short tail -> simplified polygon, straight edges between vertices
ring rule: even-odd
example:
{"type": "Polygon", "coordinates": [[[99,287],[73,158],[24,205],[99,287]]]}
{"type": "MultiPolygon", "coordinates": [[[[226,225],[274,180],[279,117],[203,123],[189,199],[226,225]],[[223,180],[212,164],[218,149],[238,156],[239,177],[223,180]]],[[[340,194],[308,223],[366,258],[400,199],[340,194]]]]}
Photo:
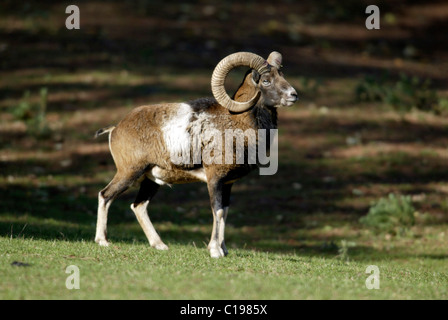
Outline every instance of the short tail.
{"type": "Polygon", "coordinates": [[[101,129],[100,129],[95,133],[94,138],[96,138],[101,135],[112,131],[114,130],[116,126],[112,125],[110,126],[105,127],[101,129]]]}

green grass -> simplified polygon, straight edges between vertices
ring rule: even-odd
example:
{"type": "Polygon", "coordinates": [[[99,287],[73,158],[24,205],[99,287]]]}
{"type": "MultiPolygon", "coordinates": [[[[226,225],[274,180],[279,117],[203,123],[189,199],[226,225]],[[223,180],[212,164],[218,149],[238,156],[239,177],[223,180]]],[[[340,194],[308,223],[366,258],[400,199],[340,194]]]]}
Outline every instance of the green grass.
{"type": "Polygon", "coordinates": [[[361,218],[360,222],[369,227],[377,230],[391,233],[395,232],[404,234],[403,233],[407,232],[409,226],[415,225],[415,215],[416,211],[412,204],[411,196],[397,196],[394,194],[389,194],[388,198],[382,198],[376,203],[372,204],[367,215],[361,218]]]}
{"type": "MultiPolygon", "coordinates": [[[[286,140],[287,148],[276,175],[266,178],[253,174],[235,185],[226,231],[226,242],[230,252],[226,258],[215,260],[210,258],[206,246],[211,230],[211,218],[206,187],[202,184],[181,185],[160,190],[149,209],[151,218],[170,250],[164,253],[150,248],[129,206],[136,191],[130,191],[115,201],[110,209],[109,236],[113,246],[106,248],[99,247],[93,242],[96,218],[96,194],[114,174],[108,157],[107,167],[97,172],[97,155],[74,160],[68,168],[59,168],[57,160],[47,163],[32,159],[23,163],[6,163],[9,175],[0,177],[0,299],[448,299],[446,208],[438,204],[444,196],[438,179],[441,171],[437,154],[419,153],[412,156],[405,153],[390,152],[360,159],[316,157],[312,159],[297,155],[297,147],[292,140],[286,140]],[[370,203],[391,191],[426,196],[414,205],[419,212],[431,211],[425,221],[418,219],[405,235],[378,234],[359,224],[359,218],[368,213],[370,203]],[[65,269],[71,264],[80,268],[81,286],[80,290],[67,290],[65,269]],[[368,290],[364,284],[368,276],[365,271],[369,265],[378,265],[380,273],[380,290],[368,290]],[[407,170],[417,168],[421,159],[430,164],[423,172],[416,169],[411,177],[407,170]],[[11,265],[15,260],[31,266],[11,265]],[[34,174],[35,167],[46,174],[34,174]],[[291,187],[300,181],[300,188],[291,187]]],[[[343,136],[338,127],[333,134],[343,136]]]]}
{"type": "MultiPolygon", "coordinates": [[[[363,10],[352,22],[353,13],[343,6],[322,10],[322,2],[284,2],[268,8],[254,1],[217,7],[211,16],[200,1],[180,6],[165,6],[151,0],[128,5],[117,1],[82,3],[82,30],[69,31],[63,26],[64,4],[5,2],[0,13],[0,202],[0,299],[435,299],[447,299],[448,224],[448,167],[446,148],[448,144],[448,120],[427,109],[446,114],[447,106],[446,73],[440,63],[439,41],[428,42],[420,24],[406,24],[410,32],[403,34],[401,21],[424,19],[435,40],[445,37],[436,6],[407,5],[405,10],[392,10],[404,0],[386,9],[396,18],[386,31],[399,37],[396,45],[357,33],[355,39],[343,28],[364,26],[363,10]],[[279,110],[279,170],[274,176],[261,177],[254,173],[235,185],[226,230],[227,258],[212,260],[205,246],[210,237],[212,221],[206,185],[194,184],[161,189],[149,208],[151,220],[170,250],[162,253],[150,248],[129,206],[135,196],[135,189],[116,200],[110,209],[108,234],[113,246],[101,249],[93,242],[96,219],[97,194],[113,177],[115,170],[105,139],[91,139],[96,129],[119,122],[133,107],[152,103],[184,101],[210,95],[210,78],[214,65],[227,53],[248,49],[264,56],[274,49],[284,53],[285,76],[300,94],[296,107],[279,110]],[[370,206],[389,194],[408,195],[414,208],[415,223],[405,232],[375,231],[359,222],[369,213],[370,206]],[[72,264],[80,267],[81,290],[67,290],[65,269],[72,264]],[[365,288],[367,266],[377,265],[381,273],[379,291],[365,288]],[[403,44],[413,43],[421,56],[403,59],[403,44]],[[390,70],[390,78],[371,78],[382,74],[384,70],[390,70]],[[96,14],[107,7],[105,20],[96,14]],[[418,80],[430,78],[434,85],[418,80]],[[38,94],[45,87],[48,94],[38,94]]],[[[240,81],[241,73],[225,83],[229,93],[240,81]]]]}
{"type": "MultiPolygon", "coordinates": [[[[164,253],[150,248],[129,206],[135,195],[135,190],[127,192],[113,203],[110,213],[108,234],[113,245],[109,248],[101,248],[93,242],[96,218],[97,192],[107,184],[115,173],[108,150],[99,152],[93,147],[106,145],[107,141],[92,141],[84,137],[90,130],[67,123],[64,145],[71,151],[52,159],[52,140],[36,142],[25,135],[13,136],[14,148],[4,147],[11,154],[20,154],[30,149],[49,158],[43,160],[33,154],[25,155],[23,160],[1,162],[5,173],[0,178],[0,299],[355,299],[448,299],[447,245],[448,241],[444,184],[447,178],[446,162],[437,152],[439,145],[445,145],[441,127],[418,121],[411,123],[395,122],[382,115],[367,119],[362,110],[356,106],[333,109],[324,116],[316,116],[310,111],[297,108],[280,113],[283,132],[280,140],[281,158],[277,175],[263,178],[254,173],[235,185],[226,231],[226,241],[230,255],[220,260],[211,259],[205,247],[211,232],[211,217],[206,186],[202,184],[182,185],[160,190],[149,209],[151,218],[170,250],[164,253]],[[429,216],[425,221],[418,220],[405,235],[377,234],[360,224],[358,219],[368,213],[370,204],[391,192],[419,196],[414,209],[429,216]],[[375,154],[377,145],[368,141],[389,141],[397,146],[407,145],[402,132],[411,142],[423,136],[429,142],[414,151],[381,151],[375,154]],[[81,290],[69,290],[65,288],[66,268],[74,264],[80,268],[81,290]],[[368,290],[364,284],[368,276],[365,271],[369,265],[378,265],[380,273],[380,290],[368,290]],[[360,126],[365,128],[361,145],[346,145],[346,137],[354,135],[360,126]],[[351,150],[357,153],[342,156],[327,156],[325,152],[333,152],[351,150]],[[71,165],[61,167],[60,160],[72,159],[71,165]],[[26,263],[28,267],[12,265],[14,261],[26,263]],[[91,153],[85,153],[84,146],[92,146],[91,153]]],[[[86,117],[84,121],[88,127],[102,127],[94,117],[86,117]]]]}
{"type": "Polygon", "coordinates": [[[448,272],[446,268],[446,235],[441,227],[420,227],[414,230],[418,236],[408,237],[393,237],[374,234],[367,230],[358,229],[355,237],[350,238],[350,225],[331,227],[325,223],[325,217],[316,215],[314,227],[307,227],[294,233],[289,230],[279,230],[275,235],[269,227],[254,227],[248,231],[246,227],[229,226],[227,232],[230,255],[221,259],[211,259],[205,245],[209,225],[163,222],[155,225],[171,249],[167,251],[158,251],[149,247],[136,221],[110,225],[109,229],[112,245],[107,248],[99,246],[92,241],[94,228],[93,218],[85,218],[84,222],[67,222],[49,218],[2,216],[3,235],[0,239],[0,299],[359,299],[448,299],[448,272]],[[377,265],[380,271],[380,290],[367,290],[365,283],[368,276],[365,272],[368,265],[377,265]],[[77,266],[80,271],[80,290],[68,290],[65,285],[67,277],[66,268],[71,265],[77,266]],[[345,248],[344,257],[340,257],[342,242],[328,243],[315,235],[325,235],[329,239],[336,239],[339,233],[351,241],[351,245],[345,248]],[[286,246],[280,238],[289,236],[302,240],[300,246],[286,246]],[[15,266],[13,262],[25,263],[29,266],[15,266]],[[10,221],[10,231],[6,232],[6,221],[10,221]]]}
{"type": "Polygon", "coordinates": [[[78,241],[74,242],[54,240],[10,239],[3,237],[0,241],[2,249],[0,268],[1,283],[0,299],[444,299],[448,298],[448,276],[444,261],[419,258],[408,259],[404,265],[386,260],[345,263],[333,258],[302,256],[298,254],[286,254],[264,253],[235,248],[226,259],[210,259],[205,248],[198,248],[191,245],[171,244],[170,250],[165,252],[156,251],[141,243],[115,243],[111,248],[102,248],[91,242],[78,241]],[[380,289],[367,290],[365,283],[368,276],[365,271],[369,264],[376,264],[380,271],[380,289]],[[65,285],[67,276],[66,267],[76,265],[80,271],[80,289],[68,290],[65,285]],[[14,261],[26,262],[31,265],[23,267],[10,265],[14,261]]]}

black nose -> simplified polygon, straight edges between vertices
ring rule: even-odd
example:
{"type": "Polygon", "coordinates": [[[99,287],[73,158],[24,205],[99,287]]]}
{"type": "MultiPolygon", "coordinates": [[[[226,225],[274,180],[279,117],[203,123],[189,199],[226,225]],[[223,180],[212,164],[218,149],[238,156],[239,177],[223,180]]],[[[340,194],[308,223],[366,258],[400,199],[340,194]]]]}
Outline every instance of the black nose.
{"type": "Polygon", "coordinates": [[[296,92],[294,92],[289,95],[293,98],[294,98],[295,102],[296,101],[298,100],[298,96],[296,92]]]}

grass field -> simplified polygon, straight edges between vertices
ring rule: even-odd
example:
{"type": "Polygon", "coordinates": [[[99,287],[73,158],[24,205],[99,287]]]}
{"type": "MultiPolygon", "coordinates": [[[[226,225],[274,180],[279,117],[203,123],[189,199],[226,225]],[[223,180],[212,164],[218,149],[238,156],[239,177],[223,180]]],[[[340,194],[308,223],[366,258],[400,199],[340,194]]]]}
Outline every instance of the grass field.
{"type": "MultiPolygon", "coordinates": [[[[446,4],[398,1],[409,6],[383,8],[392,12],[379,33],[365,31],[363,7],[360,16],[349,10],[350,1],[338,11],[334,2],[301,3],[255,6],[255,2],[207,7],[200,3],[159,6],[154,12],[156,2],[138,1],[138,5],[110,1],[105,9],[100,2],[80,1],[82,24],[80,32],[68,32],[64,26],[64,6],[47,1],[22,6],[6,0],[0,18],[0,299],[448,299],[448,120],[446,114],[412,108],[404,110],[379,101],[358,101],[355,90],[366,74],[379,75],[390,72],[390,81],[398,81],[400,73],[432,80],[431,91],[443,99],[448,97],[446,82],[448,51],[442,40],[446,24],[446,4]],[[116,123],[135,106],[165,101],[184,101],[210,95],[209,80],[215,63],[229,52],[251,50],[265,56],[275,49],[283,53],[285,78],[298,90],[301,100],[291,108],[279,110],[279,170],[274,176],[259,176],[256,171],[234,186],[226,232],[229,255],[222,259],[211,259],[206,248],[211,232],[212,217],[205,183],[162,188],[149,207],[150,218],[170,250],[161,252],[151,249],[129,206],[137,193],[133,188],[115,201],[110,209],[108,234],[112,245],[106,249],[93,243],[96,219],[97,193],[110,181],[115,171],[106,138],[92,139],[96,129],[116,123]],[[372,230],[360,222],[375,202],[391,193],[410,196],[415,223],[404,232],[372,230]],[[80,269],[80,290],[66,289],[67,267],[73,265],[80,269]],[[366,289],[367,266],[376,265],[380,272],[380,289],[366,289]],[[412,45],[421,51],[414,57],[403,56],[403,49],[412,45]],[[227,20],[238,12],[257,12],[236,20],[227,20]],[[44,105],[44,111],[33,111],[33,107],[44,105]],[[424,36],[431,32],[433,43],[424,36]]],[[[239,83],[238,74],[229,80],[229,91],[239,83]]]]}
{"type": "Polygon", "coordinates": [[[320,255],[265,253],[242,249],[234,249],[228,258],[218,260],[210,259],[205,249],[183,244],[171,244],[171,251],[161,252],[148,249],[147,244],[120,242],[108,249],[100,248],[91,242],[56,240],[1,239],[1,246],[7,248],[1,267],[2,284],[0,293],[3,299],[228,299],[438,299],[448,297],[446,263],[437,255],[389,254],[374,258],[358,253],[355,260],[348,263],[320,255]],[[367,290],[365,283],[368,276],[365,272],[369,263],[377,264],[380,271],[380,289],[367,290]],[[80,289],[68,290],[65,285],[67,276],[66,267],[76,265],[80,271],[80,289]],[[11,260],[28,261],[29,267],[9,266],[11,260]]]}

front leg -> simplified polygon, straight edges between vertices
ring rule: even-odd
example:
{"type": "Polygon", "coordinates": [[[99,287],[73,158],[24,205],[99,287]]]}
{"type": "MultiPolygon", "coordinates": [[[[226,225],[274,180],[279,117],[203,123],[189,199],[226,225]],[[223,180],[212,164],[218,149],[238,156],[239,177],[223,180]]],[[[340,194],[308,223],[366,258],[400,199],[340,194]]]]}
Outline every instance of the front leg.
{"type": "Polygon", "coordinates": [[[212,258],[217,258],[224,257],[227,253],[224,243],[224,235],[225,213],[223,202],[224,189],[224,184],[221,180],[217,180],[211,179],[208,183],[208,189],[210,197],[211,205],[213,216],[213,227],[210,241],[208,247],[210,254],[212,258]]]}
{"type": "Polygon", "coordinates": [[[223,220],[224,210],[220,208],[217,212],[213,211],[213,220],[214,218],[212,234],[208,247],[209,251],[212,258],[217,258],[224,257],[227,253],[227,249],[225,252],[222,246],[219,238],[219,234],[223,220]]]}

